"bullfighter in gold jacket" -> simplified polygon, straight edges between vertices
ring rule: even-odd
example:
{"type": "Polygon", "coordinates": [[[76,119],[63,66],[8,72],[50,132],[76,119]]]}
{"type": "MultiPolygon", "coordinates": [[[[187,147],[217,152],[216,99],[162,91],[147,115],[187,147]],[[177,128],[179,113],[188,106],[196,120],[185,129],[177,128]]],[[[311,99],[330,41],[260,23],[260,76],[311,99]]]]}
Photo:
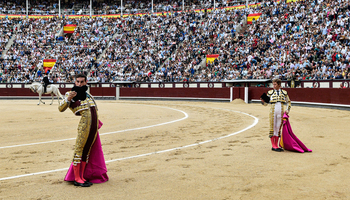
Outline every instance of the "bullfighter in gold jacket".
{"type": "Polygon", "coordinates": [[[278,143],[280,135],[281,135],[280,132],[282,124],[282,117],[284,112],[290,113],[289,112],[291,108],[291,102],[287,93],[288,92],[282,89],[281,88],[281,80],[279,79],[274,79],[273,81],[273,85],[274,89],[269,91],[268,90],[267,97],[269,100],[267,103],[264,99],[261,99],[263,103],[266,106],[269,102],[271,106],[269,116],[270,127],[269,132],[269,136],[271,140],[272,146],[272,150],[278,152],[283,151],[283,149],[278,147],[278,143]],[[284,105],[287,107],[286,112],[284,109],[284,105]]]}
{"type": "Polygon", "coordinates": [[[98,127],[98,118],[97,107],[93,97],[87,92],[87,77],[83,74],[78,74],[75,78],[75,85],[72,90],[66,93],[64,100],[61,101],[58,109],[61,112],[63,112],[69,107],[72,112],[76,115],[81,117],[78,127],[78,133],[75,146],[73,161],[73,166],[75,179],[74,184],[75,186],[88,187],[93,184],[84,179],[83,176],[86,165],[88,161],[91,148],[95,141],[97,135],[98,127]]]}

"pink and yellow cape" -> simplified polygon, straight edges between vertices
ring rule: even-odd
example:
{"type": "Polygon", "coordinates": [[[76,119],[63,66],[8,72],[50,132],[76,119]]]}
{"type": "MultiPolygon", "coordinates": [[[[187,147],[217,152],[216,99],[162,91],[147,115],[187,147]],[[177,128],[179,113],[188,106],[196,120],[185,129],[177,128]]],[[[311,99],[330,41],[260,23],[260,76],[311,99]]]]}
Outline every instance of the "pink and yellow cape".
{"type": "Polygon", "coordinates": [[[292,130],[291,126],[289,122],[289,116],[285,113],[284,112],[283,119],[283,126],[280,143],[280,146],[286,150],[293,151],[302,152],[300,153],[308,152],[312,152],[312,150],[307,148],[294,134],[292,130]]]}

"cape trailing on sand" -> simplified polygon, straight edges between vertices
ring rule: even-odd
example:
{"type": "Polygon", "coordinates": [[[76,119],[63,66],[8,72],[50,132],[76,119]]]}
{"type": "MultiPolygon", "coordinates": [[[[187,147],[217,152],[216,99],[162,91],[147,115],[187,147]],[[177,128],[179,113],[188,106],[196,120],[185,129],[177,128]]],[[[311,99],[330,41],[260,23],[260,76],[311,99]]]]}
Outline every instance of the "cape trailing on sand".
{"type": "Polygon", "coordinates": [[[285,113],[284,112],[283,119],[283,126],[281,138],[280,142],[280,146],[286,150],[293,151],[302,152],[300,153],[308,152],[312,152],[312,150],[307,148],[294,134],[292,130],[291,126],[289,122],[289,116],[285,113]]]}

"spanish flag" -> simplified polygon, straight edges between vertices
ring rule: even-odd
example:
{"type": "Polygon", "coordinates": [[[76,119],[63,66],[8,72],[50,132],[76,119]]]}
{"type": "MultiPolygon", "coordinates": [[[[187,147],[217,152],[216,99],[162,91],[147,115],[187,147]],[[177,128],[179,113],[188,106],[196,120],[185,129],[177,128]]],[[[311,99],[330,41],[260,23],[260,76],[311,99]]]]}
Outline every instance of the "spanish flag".
{"type": "Polygon", "coordinates": [[[43,62],[43,66],[45,70],[45,73],[47,73],[47,71],[52,69],[56,62],[56,59],[44,59],[43,62]]]}
{"type": "Polygon", "coordinates": [[[64,28],[64,33],[74,33],[74,31],[77,25],[71,24],[67,24],[69,25],[65,25],[64,28]]]}
{"type": "Polygon", "coordinates": [[[215,60],[216,59],[219,57],[219,54],[208,54],[206,57],[206,63],[211,62],[209,63],[213,63],[215,60]]]}
{"type": "Polygon", "coordinates": [[[247,24],[252,24],[253,19],[255,19],[256,22],[262,14],[263,13],[252,13],[254,14],[249,14],[247,18],[247,24]]]}
{"type": "Polygon", "coordinates": [[[258,3],[254,4],[249,4],[248,7],[254,7],[261,6],[261,3],[258,3]]]}

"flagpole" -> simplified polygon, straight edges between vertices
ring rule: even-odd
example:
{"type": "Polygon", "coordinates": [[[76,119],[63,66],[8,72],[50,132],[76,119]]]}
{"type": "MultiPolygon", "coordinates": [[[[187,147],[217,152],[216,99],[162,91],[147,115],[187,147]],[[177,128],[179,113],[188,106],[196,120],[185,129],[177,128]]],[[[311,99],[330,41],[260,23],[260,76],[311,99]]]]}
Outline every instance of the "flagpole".
{"type": "Polygon", "coordinates": [[[184,0],[182,2],[182,10],[184,13],[184,0]]]}
{"type": "Polygon", "coordinates": [[[61,13],[60,0],[59,1],[59,18],[61,18],[61,13]]]}
{"type": "Polygon", "coordinates": [[[184,0],[182,0],[182,12],[185,12],[185,4],[184,0]]]}
{"type": "Polygon", "coordinates": [[[152,1],[152,15],[154,13],[153,4],[153,0],[152,1]]]}
{"type": "Polygon", "coordinates": [[[121,17],[123,17],[123,0],[121,0],[121,17]]]}
{"type": "Polygon", "coordinates": [[[26,0],[26,15],[28,19],[28,0],[26,0]]]}
{"type": "Polygon", "coordinates": [[[92,0],[90,0],[90,19],[92,16],[92,0]]]}
{"type": "Polygon", "coordinates": [[[214,1],[214,11],[216,8],[216,4],[215,0],[214,1]]]}

